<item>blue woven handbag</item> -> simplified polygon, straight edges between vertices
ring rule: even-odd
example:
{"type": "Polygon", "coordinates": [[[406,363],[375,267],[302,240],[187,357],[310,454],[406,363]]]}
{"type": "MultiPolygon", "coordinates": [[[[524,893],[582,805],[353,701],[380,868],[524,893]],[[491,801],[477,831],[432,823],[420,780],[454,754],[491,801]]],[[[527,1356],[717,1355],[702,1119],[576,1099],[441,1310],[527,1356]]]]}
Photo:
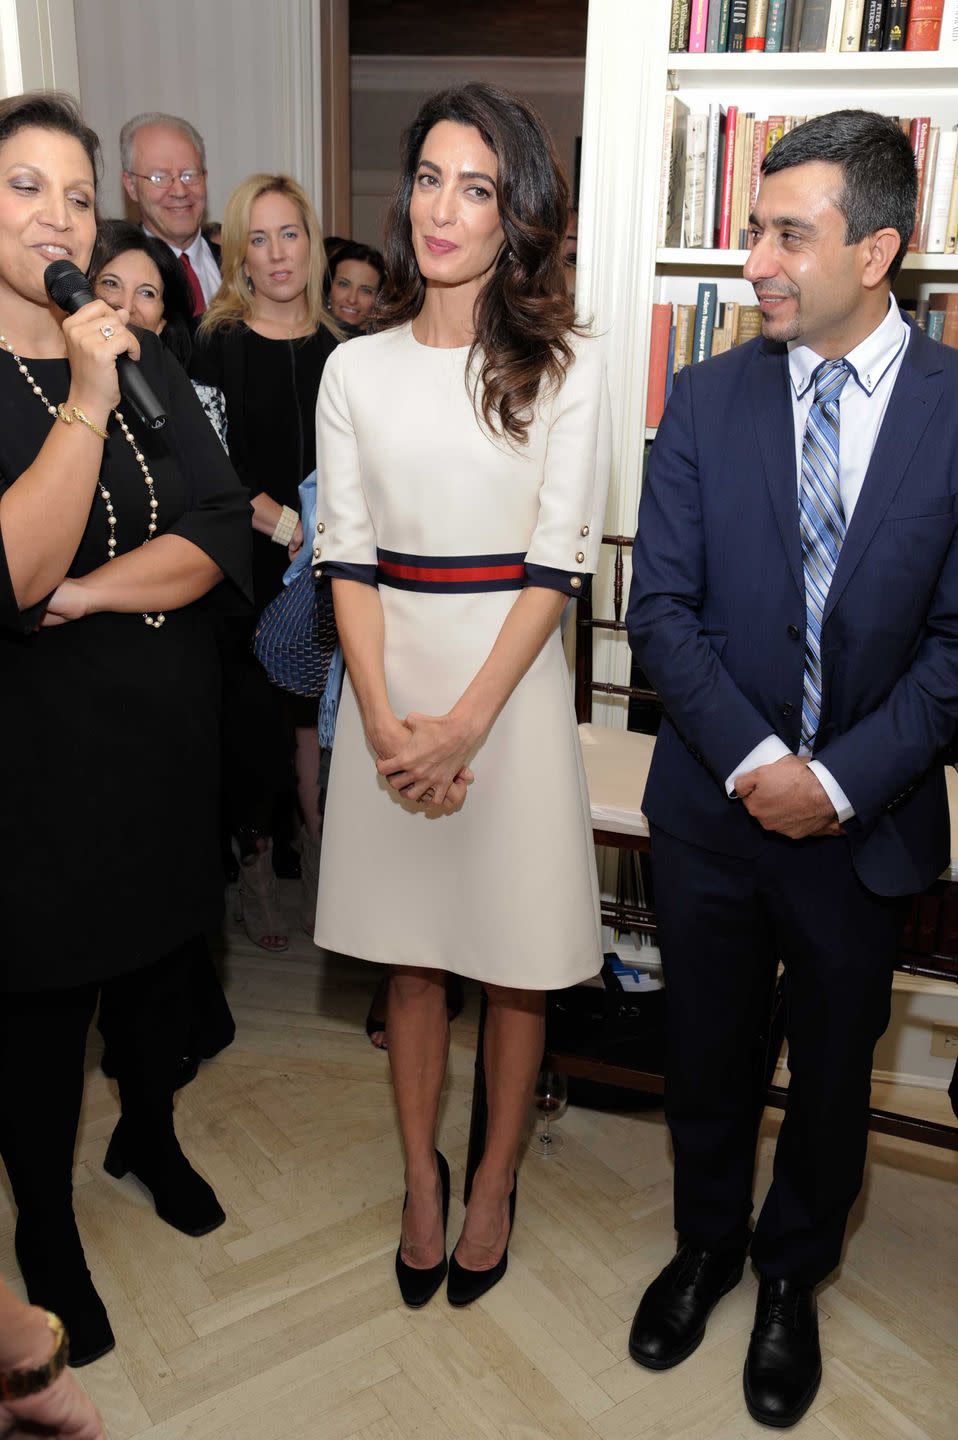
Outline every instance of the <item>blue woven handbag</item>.
{"type": "Polygon", "coordinates": [[[271,682],[281,688],[303,697],[314,698],[321,696],[325,688],[337,637],[330,585],[317,586],[312,567],[307,567],[264,608],[256,628],[253,649],[271,682]]]}

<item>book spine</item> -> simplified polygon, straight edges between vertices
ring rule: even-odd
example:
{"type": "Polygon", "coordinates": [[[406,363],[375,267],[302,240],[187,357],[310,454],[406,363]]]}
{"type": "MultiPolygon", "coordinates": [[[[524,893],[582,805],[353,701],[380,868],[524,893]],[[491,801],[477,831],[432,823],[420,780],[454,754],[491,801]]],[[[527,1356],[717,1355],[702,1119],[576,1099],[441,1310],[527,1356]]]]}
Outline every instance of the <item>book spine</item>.
{"type": "Polygon", "coordinates": [[[721,0],[719,15],[717,52],[723,53],[727,52],[729,47],[729,32],[731,0],[721,0]]]}
{"type": "Polygon", "coordinates": [[[904,48],[908,51],[937,51],[941,31],[944,6],[944,0],[911,0],[904,48]]]}
{"type": "Polygon", "coordinates": [[[765,50],[765,34],[769,7],[768,0],[748,0],[746,19],[746,27],[744,47],[746,51],[760,52],[765,50]]]}
{"type": "Polygon", "coordinates": [[[704,53],[706,49],[706,41],[709,0],[692,0],[690,16],[689,47],[689,53],[704,53]]]}
{"type": "Polygon", "coordinates": [[[708,117],[702,114],[688,117],[683,209],[682,246],[689,248],[702,248],[704,243],[704,204],[707,152],[708,117]]]}
{"type": "Polygon", "coordinates": [[[860,48],[865,6],[865,0],[845,0],[844,12],[840,50],[845,53],[857,52],[860,48]]]}
{"type": "Polygon", "coordinates": [[[931,210],[931,203],[936,180],[940,127],[931,127],[929,130],[926,153],[922,199],[919,214],[919,229],[917,246],[918,252],[927,253],[931,210]]]}
{"type": "Polygon", "coordinates": [[[721,142],[723,127],[724,113],[722,107],[714,102],[709,106],[707,139],[703,231],[702,245],[709,249],[716,244],[716,238],[720,173],[721,142]]]}
{"type": "Polygon", "coordinates": [[[765,35],[765,50],[769,53],[780,53],[783,48],[784,31],[786,18],[787,0],[770,0],[765,35]]]}
{"type": "Polygon", "coordinates": [[[766,155],[783,136],[785,127],[785,117],[780,115],[769,117],[765,148],[766,155]]]}
{"type": "Polygon", "coordinates": [[[882,46],[887,0],[868,0],[863,27],[861,49],[867,51],[879,51],[882,46]]]}
{"type": "Polygon", "coordinates": [[[727,50],[731,53],[744,52],[748,9],[748,0],[731,0],[727,50]]]}
{"type": "Polygon", "coordinates": [[[927,310],[925,330],[929,338],[941,342],[943,339],[944,327],[946,316],[944,310],[927,310]]]}
{"type": "Polygon", "coordinates": [[[800,40],[800,50],[804,52],[813,52],[822,53],[826,50],[830,9],[828,0],[805,0],[800,40]]]}
{"type": "Polygon", "coordinates": [[[908,250],[917,250],[924,189],[924,179],[928,137],[930,126],[930,117],[916,117],[911,123],[910,139],[916,165],[918,184],[918,194],[915,226],[909,241],[908,250]]]}
{"type": "Polygon", "coordinates": [[[668,223],[672,141],[675,114],[676,98],[670,91],[665,98],[665,104],[661,158],[657,242],[658,247],[664,246],[668,223]]]}
{"type": "Polygon", "coordinates": [[[652,309],[649,374],[646,417],[646,426],[652,428],[657,427],[664,412],[666,397],[666,375],[672,314],[672,306],[668,303],[656,303],[652,309]]]}
{"type": "Polygon", "coordinates": [[[838,53],[840,49],[845,7],[845,0],[831,0],[828,18],[828,25],[825,48],[827,53],[838,53]]]}
{"type": "Polygon", "coordinates": [[[749,221],[757,200],[761,179],[761,166],[765,156],[769,121],[755,120],[750,168],[750,177],[748,202],[744,218],[744,227],[746,231],[744,246],[747,247],[749,221]]]}
{"type": "Polygon", "coordinates": [[[940,341],[951,348],[958,348],[958,308],[949,304],[945,309],[943,329],[940,341]]]}
{"type": "Polygon", "coordinates": [[[958,130],[943,130],[939,136],[934,183],[929,208],[928,228],[923,248],[926,253],[941,254],[945,252],[948,236],[948,224],[958,151],[958,130]]]}
{"type": "Polygon", "coordinates": [[[739,343],[739,316],[741,308],[740,303],[727,301],[723,323],[728,337],[728,349],[739,343]]]}
{"type": "Polygon", "coordinates": [[[883,35],[882,49],[888,51],[901,51],[905,48],[906,33],[910,0],[888,0],[883,35]]]}
{"type": "Polygon", "coordinates": [[[729,106],[727,114],[720,202],[718,247],[724,249],[730,248],[731,218],[734,172],[734,159],[736,146],[738,111],[738,106],[729,106]]]}
{"type": "Polygon", "coordinates": [[[955,173],[953,177],[946,233],[945,249],[944,254],[955,254],[958,249],[958,155],[956,157],[955,173]]]}
{"type": "Polygon", "coordinates": [[[958,48],[958,0],[945,0],[938,49],[940,53],[953,52],[958,48]]]}
{"type": "Polygon", "coordinates": [[[699,363],[710,358],[717,303],[717,285],[713,282],[699,284],[696,304],[692,356],[692,363],[699,363]]]}
{"type": "Polygon", "coordinates": [[[673,323],[670,327],[666,371],[665,397],[667,402],[671,394],[675,371],[675,357],[677,337],[677,324],[673,323]]]}
{"type": "Polygon", "coordinates": [[[687,50],[690,18],[690,0],[672,0],[669,48],[671,52],[682,52],[687,50]]]}
{"type": "Polygon", "coordinates": [[[665,246],[680,246],[682,242],[683,216],[685,192],[686,152],[689,113],[686,105],[676,99],[670,160],[669,195],[665,246]]]}
{"type": "Polygon", "coordinates": [[[687,304],[678,304],[677,309],[675,353],[674,358],[674,373],[678,374],[680,370],[690,363],[694,324],[695,306],[687,304]]]}
{"type": "Polygon", "coordinates": [[[745,125],[739,127],[741,142],[736,158],[736,175],[733,188],[734,219],[732,233],[735,245],[740,249],[745,249],[747,242],[746,235],[751,178],[751,169],[755,124],[754,113],[748,112],[745,118],[745,125]]]}
{"type": "Polygon", "coordinates": [[[706,53],[717,53],[719,49],[718,38],[722,6],[720,0],[710,0],[706,36],[706,53]]]}
{"type": "Polygon", "coordinates": [[[803,21],[805,0],[789,0],[787,19],[785,30],[785,40],[783,48],[790,53],[797,53],[800,48],[800,40],[803,21]]]}

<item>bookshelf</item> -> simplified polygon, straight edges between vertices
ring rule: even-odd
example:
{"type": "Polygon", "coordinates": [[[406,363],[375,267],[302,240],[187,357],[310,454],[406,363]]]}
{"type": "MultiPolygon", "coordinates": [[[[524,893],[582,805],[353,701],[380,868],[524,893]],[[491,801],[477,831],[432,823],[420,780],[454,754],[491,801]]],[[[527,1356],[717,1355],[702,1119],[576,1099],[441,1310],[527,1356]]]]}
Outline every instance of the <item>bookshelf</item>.
{"type": "MultiPolygon", "coordinates": [[[[579,221],[577,308],[606,339],[613,410],[613,478],[606,524],[609,531],[633,533],[645,450],[655,431],[646,432],[645,413],[652,304],[658,301],[693,302],[699,281],[717,280],[720,299],[754,303],[753,291],[740,275],[747,251],[661,248],[656,244],[665,96],[671,90],[696,113],[707,111],[710,101],[736,105],[763,117],[781,113],[810,115],[855,106],[901,115],[932,115],[932,123],[946,128],[958,124],[958,52],[675,54],[667,49],[671,0],[590,0],[587,51],[579,221]]],[[[958,283],[958,256],[909,254],[895,290],[902,298],[917,296],[921,287],[958,283]]],[[[621,684],[628,681],[628,647],[596,638],[595,677],[621,684]]],[[[625,726],[624,707],[595,697],[601,723],[625,726]]],[[[597,579],[596,609],[609,613],[610,577],[604,571],[597,579]]]]}

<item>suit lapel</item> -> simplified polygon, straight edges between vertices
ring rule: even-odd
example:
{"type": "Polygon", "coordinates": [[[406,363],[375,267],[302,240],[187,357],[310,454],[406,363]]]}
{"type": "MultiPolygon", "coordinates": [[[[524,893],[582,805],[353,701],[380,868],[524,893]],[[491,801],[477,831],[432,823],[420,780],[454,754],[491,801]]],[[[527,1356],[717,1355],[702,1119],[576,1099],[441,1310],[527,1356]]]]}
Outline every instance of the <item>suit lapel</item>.
{"type": "Polygon", "coordinates": [[[906,469],[942,395],[942,370],[939,345],[912,326],[912,331],[852,517],[847,530],[821,620],[824,625],[863,556],[877,528],[900,485],[906,469]]]}
{"type": "Polygon", "coordinates": [[[803,598],[805,591],[798,508],[798,485],[795,464],[795,435],[787,365],[787,349],[783,346],[763,341],[756,349],[752,366],[752,382],[747,388],[751,398],[754,425],[765,472],[765,477],[781,538],[796,585],[803,598]]]}

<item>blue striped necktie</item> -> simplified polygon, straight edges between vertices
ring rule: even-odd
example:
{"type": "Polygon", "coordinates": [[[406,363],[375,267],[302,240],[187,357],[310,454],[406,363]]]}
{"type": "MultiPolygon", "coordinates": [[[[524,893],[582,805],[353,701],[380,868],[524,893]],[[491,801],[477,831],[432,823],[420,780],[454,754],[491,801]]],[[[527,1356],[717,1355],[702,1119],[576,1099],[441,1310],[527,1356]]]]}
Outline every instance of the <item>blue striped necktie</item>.
{"type": "Polygon", "coordinates": [[[800,496],[800,522],[806,598],[805,666],[801,737],[802,748],[810,751],[818,730],[822,700],[821,631],[824,608],[847,527],[839,487],[840,395],[850,372],[844,360],[823,361],[815,373],[815,391],[804,434],[800,496]]]}

